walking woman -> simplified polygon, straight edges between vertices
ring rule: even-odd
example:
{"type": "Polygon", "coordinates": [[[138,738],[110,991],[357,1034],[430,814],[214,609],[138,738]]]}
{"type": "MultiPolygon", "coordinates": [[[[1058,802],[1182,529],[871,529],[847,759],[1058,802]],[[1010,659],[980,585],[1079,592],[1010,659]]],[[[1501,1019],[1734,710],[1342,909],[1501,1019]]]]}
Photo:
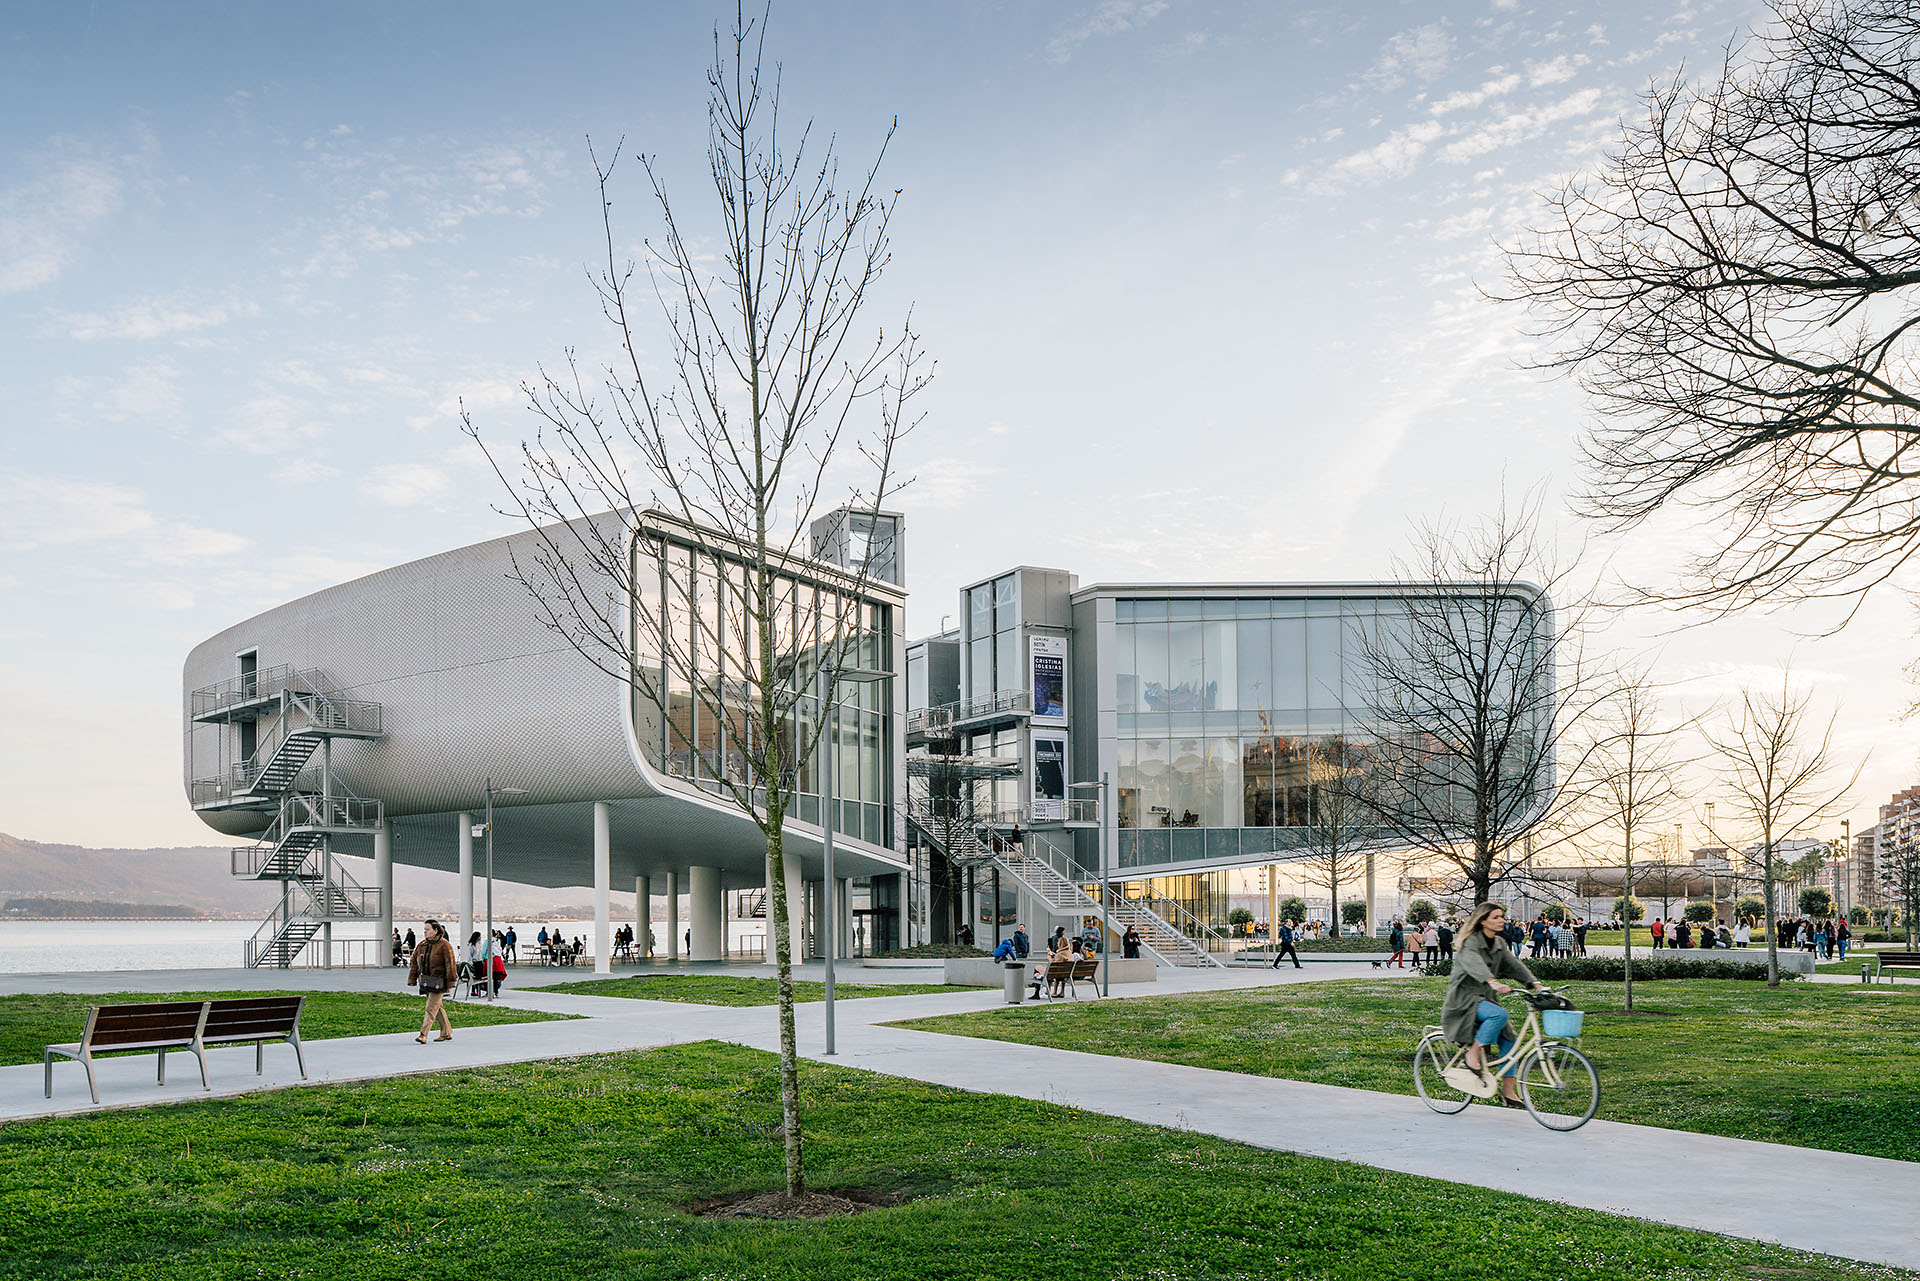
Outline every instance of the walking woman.
{"type": "Polygon", "coordinates": [[[422,1028],[415,1041],[425,1044],[436,1020],[442,1029],[437,1041],[452,1040],[451,1024],[443,1004],[444,995],[456,983],[457,967],[453,947],[442,925],[431,919],[426,924],[426,938],[413,955],[408,978],[409,985],[417,984],[426,1001],[422,1028]]]}

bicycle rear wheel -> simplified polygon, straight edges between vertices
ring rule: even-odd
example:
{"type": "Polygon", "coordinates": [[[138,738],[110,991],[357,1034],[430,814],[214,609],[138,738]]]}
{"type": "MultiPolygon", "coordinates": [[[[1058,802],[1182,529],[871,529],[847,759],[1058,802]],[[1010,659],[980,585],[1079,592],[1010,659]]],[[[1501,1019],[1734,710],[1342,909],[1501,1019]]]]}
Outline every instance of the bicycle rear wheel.
{"type": "Polygon", "coordinates": [[[1565,1044],[1549,1043],[1527,1055],[1518,1072],[1519,1093],[1525,1106],[1540,1124],[1558,1131],[1570,1131],[1583,1125],[1596,1113],[1600,1095],[1597,1074],[1591,1062],[1581,1051],[1565,1044]]]}
{"type": "Polygon", "coordinates": [[[1425,1037],[1417,1047],[1414,1065],[1414,1078],[1417,1092],[1430,1108],[1443,1114],[1458,1113],[1471,1102],[1473,1096],[1458,1090],[1446,1082],[1442,1074],[1455,1051],[1455,1047],[1441,1035],[1425,1037]]]}

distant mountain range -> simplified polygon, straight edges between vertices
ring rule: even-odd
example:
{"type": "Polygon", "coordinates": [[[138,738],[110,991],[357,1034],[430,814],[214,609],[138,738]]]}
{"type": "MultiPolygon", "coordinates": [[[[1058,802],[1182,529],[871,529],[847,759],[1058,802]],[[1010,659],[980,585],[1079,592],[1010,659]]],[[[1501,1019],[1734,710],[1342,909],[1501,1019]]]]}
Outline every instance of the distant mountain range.
{"type": "MultiPolygon", "coordinates": [[[[0,834],[0,904],[9,899],[48,898],[131,905],[184,906],[205,917],[264,917],[278,902],[278,883],[239,880],[231,876],[228,847],[194,847],[154,849],[91,849],[80,846],[42,843],[0,834]]],[[[457,877],[452,873],[395,865],[396,921],[417,920],[429,914],[450,915],[457,909],[457,877]]],[[[494,896],[496,918],[590,914],[591,890],[582,887],[550,889],[496,880],[494,896]]],[[[372,860],[342,857],[342,862],[361,884],[373,884],[372,860]]]]}

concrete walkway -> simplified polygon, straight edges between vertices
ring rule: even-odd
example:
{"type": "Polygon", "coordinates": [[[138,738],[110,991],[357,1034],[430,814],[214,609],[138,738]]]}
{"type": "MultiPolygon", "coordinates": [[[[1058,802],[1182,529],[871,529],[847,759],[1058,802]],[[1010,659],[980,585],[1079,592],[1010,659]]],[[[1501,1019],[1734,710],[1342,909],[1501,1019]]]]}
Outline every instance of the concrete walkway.
{"type": "MultiPolygon", "coordinates": [[[[837,1001],[837,1057],[824,1057],[824,1007],[814,1003],[797,1011],[801,1051],[810,1058],[955,1088],[1025,1097],[1286,1151],[1377,1166],[1809,1251],[1920,1270],[1920,1165],[1596,1120],[1570,1135],[1547,1131],[1523,1112],[1476,1106],[1452,1117],[1432,1113],[1417,1098],[880,1026],[930,1014],[995,1009],[1008,1018],[1045,1017],[1045,1007],[1005,1008],[995,990],[837,1001]]],[[[732,1008],[539,992],[523,982],[502,998],[509,1005],[583,1016],[573,1021],[459,1029],[452,1043],[419,1046],[407,1034],[311,1042],[306,1049],[311,1083],[343,1082],[713,1039],[774,1051],[778,1024],[772,1007],[732,1008]]],[[[1380,975],[1366,966],[1318,965],[1305,969],[1176,972],[1156,983],[1115,987],[1115,999],[1380,975]]],[[[93,1111],[79,1066],[56,1063],[55,1097],[44,1100],[39,1066],[0,1068],[0,1122],[93,1111]]],[[[169,1084],[156,1085],[151,1055],[100,1063],[102,1098],[117,1108],[205,1098],[190,1056],[172,1058],[169,1084]]],[[[208,1055],[215,1097],[300,1085],[290,1049],[268,1047],[266,1076],[255,1077],[250,1049],[218,1050],[208,1055]]],[[[216,989],[202,970],[193,976],[118,975],[107,991],[216,989]]],[[[854,970],[841,981],[876,981],[882,971],[854,970]]],[[[380,987],[392,988],[392,976],[373,972],[380,987]]],[[[591,977],[561,972],[555,981],[591,977]]]]}

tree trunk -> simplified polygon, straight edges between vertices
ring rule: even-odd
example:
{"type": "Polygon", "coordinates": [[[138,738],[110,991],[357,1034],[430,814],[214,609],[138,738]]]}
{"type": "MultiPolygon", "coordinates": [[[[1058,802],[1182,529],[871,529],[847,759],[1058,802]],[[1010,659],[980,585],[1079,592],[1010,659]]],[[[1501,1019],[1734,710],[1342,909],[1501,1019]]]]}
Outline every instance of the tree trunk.
{"type": "Polygon", "coordinates": [[[1778,935],[1778,924],[1780,915],[1775,899],[1775,864],[1773,843],[1770,828],[1764,832],[1763,879],[1763,896],[1766,906],[1768,925],[1768,972],[1767,987],[1779,988],[1778,935]]]}
{"type": "Polygon", "coordinates": [[[792,969],[792,948],[781,822],[784,816],[778,799],[769,805],[768,817],[769,919],[773,927],[777,973],[776,984],[779,1010],[780,1074],[784,1145],[786,1195],[798,1197],[805,1191],[802,1145],[792,969]]]}

